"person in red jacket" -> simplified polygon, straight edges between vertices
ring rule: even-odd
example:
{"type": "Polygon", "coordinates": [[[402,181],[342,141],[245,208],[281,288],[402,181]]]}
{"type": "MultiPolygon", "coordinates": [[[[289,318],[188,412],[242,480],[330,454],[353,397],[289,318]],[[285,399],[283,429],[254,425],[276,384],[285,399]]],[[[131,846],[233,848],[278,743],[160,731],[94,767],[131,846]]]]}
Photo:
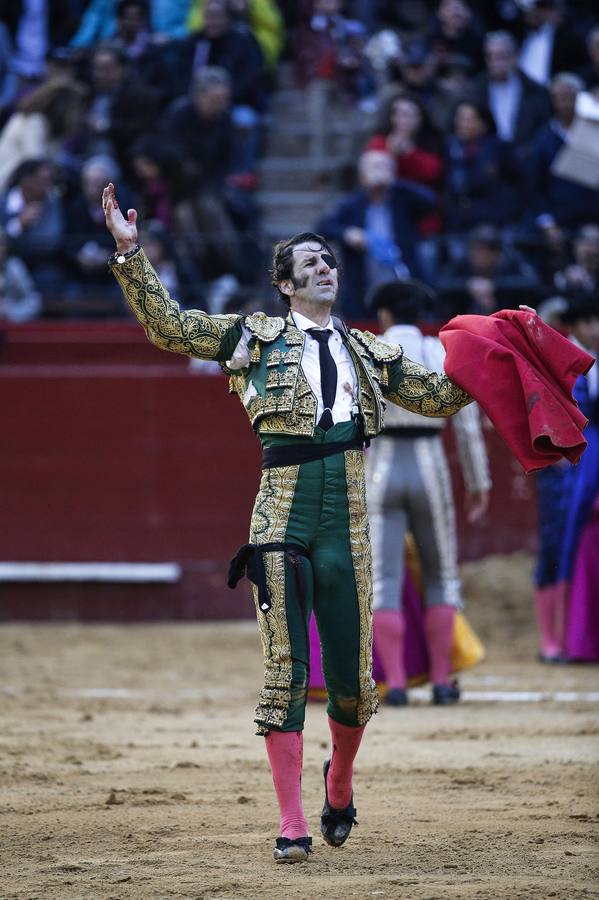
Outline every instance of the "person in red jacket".
{"type": "MultiPolygon", "coordinates": [[[[392,100],[379,132],[373,135],[367,143],[366,150],[385,150],[391,154],[395,160],[397,177],[414,181],[436,191],[440,188],[443,174],[443,162],[440,154],[435,151],[435,135],[426,110],[419,100],[406,94],[397,96],[392,100]]],[[[419,222],[418,229],[420,236],[436,235],[441,229],[441,218],[439,212],[435,211],[419,222]]]]}

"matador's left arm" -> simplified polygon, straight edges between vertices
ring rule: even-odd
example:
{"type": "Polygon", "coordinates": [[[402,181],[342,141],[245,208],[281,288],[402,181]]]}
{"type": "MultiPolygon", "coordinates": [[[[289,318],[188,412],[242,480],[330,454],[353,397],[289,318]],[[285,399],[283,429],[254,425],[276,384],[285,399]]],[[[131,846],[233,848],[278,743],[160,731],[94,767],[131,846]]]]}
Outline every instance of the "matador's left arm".
{"type": "Polygon", "coordinates": [[[402,355],[388,366],[388,383],[383,389],[385,399],[418,414],[431,417],[443,417],[450,416],[472,402],[473,398],[444,374],[431,371],[421,364],[414,362],[402,355]]]}

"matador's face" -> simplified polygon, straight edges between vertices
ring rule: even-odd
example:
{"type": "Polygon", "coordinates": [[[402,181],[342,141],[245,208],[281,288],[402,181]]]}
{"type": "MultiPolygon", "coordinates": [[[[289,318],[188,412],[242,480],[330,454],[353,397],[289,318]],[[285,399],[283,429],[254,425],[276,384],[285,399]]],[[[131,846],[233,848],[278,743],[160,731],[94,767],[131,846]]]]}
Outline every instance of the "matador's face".
{"type": "Polygon", "coordinates": [[[313,304],[315,303],[332,306],[336,299],[338,291],[338,272],[335,257],[321,244],[305,242],[293,247],[293,275],[291,279],[293,293],[289,295],[292,307],[301,312],[301,306],[305,303],[313,304]]]}

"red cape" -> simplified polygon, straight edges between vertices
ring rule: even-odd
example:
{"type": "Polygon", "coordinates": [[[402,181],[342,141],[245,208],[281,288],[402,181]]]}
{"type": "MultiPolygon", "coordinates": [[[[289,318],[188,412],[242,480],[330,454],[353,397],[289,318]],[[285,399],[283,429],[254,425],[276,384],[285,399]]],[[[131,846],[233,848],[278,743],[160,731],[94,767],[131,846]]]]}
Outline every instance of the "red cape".
{"type": "Polygon", "coordinates": [[[582,431],[588,422],[571,395],[577,376],[587,373],[595,360],[545,323],[535,314],[524,311],[502,310],[490,316],[467,315],[455,317],[440,330],[439,336],[446,350],[445,373],[478,402],[527,473],[550,466],[564,456],[573,463],[578,462],[586,446],[582,431]]]}

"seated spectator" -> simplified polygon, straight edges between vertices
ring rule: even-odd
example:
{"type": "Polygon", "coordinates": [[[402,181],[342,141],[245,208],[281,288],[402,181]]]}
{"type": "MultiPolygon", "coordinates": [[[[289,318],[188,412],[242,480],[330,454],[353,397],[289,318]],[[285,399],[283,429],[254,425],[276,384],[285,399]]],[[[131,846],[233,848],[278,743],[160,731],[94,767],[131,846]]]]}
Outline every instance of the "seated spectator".
{"type": "MultiPolygon", "coordinates": [[[[297,28],[292,42],[297,84],[305,93],[306,112],[310,135],[310,156],[325,168],[327,155],[330,151],[331,118],[331,105],[335,103],[349,105],[353,108],[356,103],[371,102],[368,98],[375,93],[375,79],[365,51],[365,31],[362,23],[343,17],[341,0],[315,0],[310,16],[297,28]]],[[[345,153],[351,155],[351,129],[347,129],[345,153]]]]}
{"type": "MultiPolygon", "coordinates": [[[[443,161],[436,149],[437,143],[436,136],[430,124],[426,110],[418,100],[408,95],[399,95],[392,101],[390,109],[385,117],[382,131],[371,137],[366,146],[365,150],[385,150],[393,156],[396,162],[396,176],[426,185],[436,192],[439,188],[443,171],[443,161]]],[[[441,227],[440,214],[437,212],[419,222],[418,230],[421,235],[426,236],[438,233],[441,227]]]]}
{"type": "Polygon", "coordinates": [[[17,257],[10,255],[8,236],[0,230],[0,326],[6,322],[21,322],[37,318],[41,311],[41,298],[35,287],[23,261],[17,257]]]}
{"type": "Polygon", "coordinates": [[[502,308],[515,308],[521,303],[534,305],[540,286],[538,279],[532,268],[511,248],[502,245],[500,233],[494,226],[484,224],[476,227],[469,235],[467,256],[446,266],[442,271],[437,282],[437,288],[447,316],[470,313],[488,315],[502,308]]]}
{"type": "Polygon", "coordinates": [[[495,132],[495,124],[489,109],[471,101],[461,101],[455,111],[452,132],[446,144],[446,175],[445,218],[448,230],[461,233],[483,222],[502,224],[512,221],[516,211],[517,183],[520,173],[515,168],[508,148],[499,141],[495,132]]]}
{"type": "Polygon", "coordinates": [[[118,167],[112,157],[96,156],[90,158],[83,164],[80,177],[80,191],[73,199],[67,209],[65,240],[67,256],[70,264],[70,282],[65,291],[71,298],[83,294],[105,294],[111,297],[118,296],[113,279],[106,262],[114,249],[114,242],[106,231],[104,214],[98,199],[107,183],[119,183],[119,194],[125,209],[132,205],[131,196],[127,197],[126,187],[121,181],[118,167]]]}
{"type": "Polygon", "coordinates": [[[555,287],[562,293],[575,298],[596,295],[599,291],[599,227],[595,225],[582,226],[576,235],[573,245],[574,263],[556,274],[554,279],[555,287]]]}
{"type": "Polygon", "coordinates": [[[167,291],[183,303],[181,281],[176,260],[169,245],[167,234],[161,223],[144,220],[148,222],[140,232],[139,239],[140,243],[143,247],[147,257],[167,291]]]}
{"type": "Polygon", "coordinates": [[[232,102],[237,115],[246,117],[253,114],[254,120],[258,113],[264,113],[266,106],[266,95],[264,61],[260,46],[247,27],[236,24],[233,20],[226,0],[206,0],[203,15],[203,28],[177,45],[174,70],[171,74],[173,96],[187,94],[194,75],[206,66],[216,66],[226,69],[231,79],[232,102]]]}
{"type": "Polygon", "coordinates": [[[194,188],[208,187],[217,190],[222,189],[226,177],[234,168],[234,131],[231,112],[231,80],[227,70],[215,66],[202,68],[194,77],[188,98],[181,98],[173,103],[163,123],[162,132],[176,144],[187,175],[194,188]]]}
{"type": "Polygon", "coordinates": [[[0,136],[0,191],[4,190],[11,175],[20,163],[26,159],[44,157],[60,163],[67,149],[67,141],[82,129],[85,88],[78,83],[65,78],[57,78],[46,82],[22,98],[17,105],[17,109],[8,120],[0,136]]]}
{"type": "Polygon", "coordinates": [[[110,39],[110,45],[121,50],[128,64],[129,78],[139,80],[163,94],[166,90],[166,73],[159,45],[156,41],[151,29],[147,0],[118,0],[116,14],[116,29],[110,39]]]}
{"type": "Polygon", "coordinates": [[[589,31],[586,41],[586,46],[588,61],[579,71],[579,74],[589,91],[596,91],[599,86],[599,25],[597,25],[589,31]]]}
{"type": "Polygon", "coordinates": [[[397,81],[391,83],[381,92],[380,105],[384,107],[390,96],[397,93],[398,86],[402,86],[405,91],[418,100],[426,110],[433,126],[440,132],[446,131],[450,125],[455,99],[453,92],[444,87],[437,78],[437,59],[429,45],[420,39],[414,39],[406,43],[399,58],[399,85],[397,81]]]}
{"type": "Polygon", "coordinates": [[[188,192],[196,189],[185,172],[186,165],[180,150],[167,138],[158,141],[152,136],[142,136],[131,146],[130,159],[134,185],[137,193],[140,216],[142,220],[153,220],[168,230],[175,226],[175,205],[184,198],[188,192]]]}
{"type": "Polygon", "coordinates": [[[529,222],[539,228],[550,246],[554,248],[565,240],[562,231],[576,229],[586,223],[599,221],[599,196],[598,192],[555,174],[552,165],[559,151],[568,139],[568,132],[574,121],[577,94],[584,88],[582,82],[576,75],[569,73],[559,73],[551,82],[550,92],[553,109],[553,116],[549,123],[539,132],[532,148],[529,173],[529,180],[531,192],[531,214],[529,222]]]}
{"type": "Polygon", "coordinates": [[[439,64],[437,72],[437,82],[447,93],[452,99],[450,103],[451,110],[461,100],[466,98],[471,91],[471,85],[473,77],[473,64],[469,58],[460,54],[450,54],[443,63],[439,64]]]}
{"type": "Polygon", "coordinates": [[[569,302],[565,297],[557,296],[553,296],[543,300],[536,306],[536,311],[542,321],[557,330],[563,329],[564,325],[562,317],[569,308],[569,302]]]}
{"type": "Polygon", "coordinates": [[[517,45],[513,36],[506,30],[487,34],[484,45],[486,70],[477,80],[474,86],[474,96],[477,101],[489,107],[496,123],[498,137],[503,141],[516,144],[521,149],[526,150],[540,128],[548,122],[551,116],[551,106],[548,92],[518,69],[517,45]]]}
{"type": "MultiPolygon", "coordinates": [[[[111,38],[117,30],[117,12],[118,0],[90,0],[83,13],[78,30],[71,39],[70,46],[74,48],[87,48],[111,38]]],[[[186,23],[190,0],[169,0],[165,2],[158,0],[149,0],[149,18],[154,35],[161,38],[182,38],[189,32],[186,23]]]]}
{"type": "Polygon", "coordinates": [[[578,34],[576,26],[568,15],[565,0],[533,0],[529,3],[521,3],[521,17],[515,22],[515,29],[521,45],[519,59],[520,68],[528,77],[542,85],[547,86],[552,76],[559,72],[571,71],[579,65],[585,54],[584,44],[578,34]]]}
{"type": "Polygon", "coordinates": [[[476,20],[468,3],[463,0],[441,0],[428,35],[428,41],[437,59],[437,64],[444,64],[451,54],[459,54],[471,60],[474,71],[479,71],[483,64],[481,49],[484,34],[480,23],[476,20]]]}
{"type": "Polygon", "coordinates": [[[65,227],[63,205],[55,186],[55,176],[51,164],[46,159],[29,159],[20,164],[9,183],[9,187],[0,197],[0,225],[5,229],[10,241],[11,252],[23,259],[40,291],[59,291],[64,277],[62,252],[65,227]]]}
{"type": "MultiPolygon", "coordinates": [[[[279,6],[274,0],[229,0],[229,10],[235,23],[244,25],[249,28],[260,45],[267,68],[273,71],[279,59],[285,43],[285,25],[279,6]]],[[[207,0],[192,0],[188,21],[189,30],[193,33],[202,29],[204,20],[204,10],[207,0]]]]}
{"type": "Polygon", "coordinates": [[[358,165],[360,187],[340,201],[334,209],[320,220],[315,229],[328,240],[335,241],[340,245],[343,260],[340,299],[342,315],[352,319],[375,318],[377,314],[367,306],[367,294],[378,284],[397,278],[402,279],[421,275],[416,250],[416,223],[424,216],[430,213],[434,205],[434,196],[431,191],[412,182],[395,182],[395,164],[391,155],[385,151],[369,150],[361,156],[358,165]]]}
{"type": "Polygon", "coordinates": [[[115,157],[123,171],[128,172],[129,152],[133,142],[143,134],[156,132],[156,120],[160,102],[160,94],[137,79],[130,80],[126,58],[120,49],[109,46],[96,48],[91,57],[91,92],[87,103],[86,118],[87,137],[86,155],[102,154],[115,157]]]}

